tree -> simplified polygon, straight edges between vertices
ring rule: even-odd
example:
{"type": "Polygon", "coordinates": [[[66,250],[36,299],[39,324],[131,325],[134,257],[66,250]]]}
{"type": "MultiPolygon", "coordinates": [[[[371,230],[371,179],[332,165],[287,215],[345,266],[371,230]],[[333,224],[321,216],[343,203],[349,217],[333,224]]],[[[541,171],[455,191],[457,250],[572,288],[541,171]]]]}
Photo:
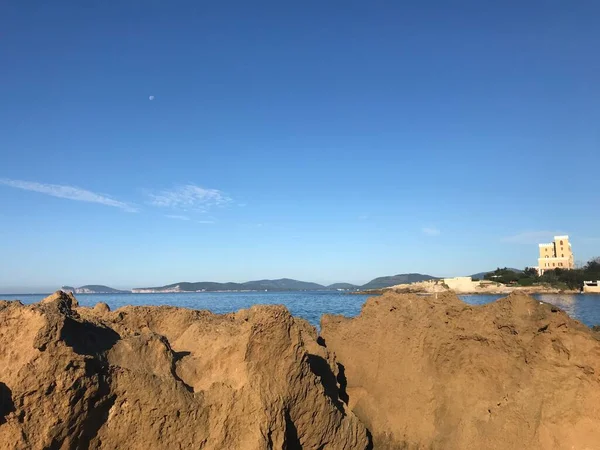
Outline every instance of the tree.
{"type": "Polygon", "coordinates": [[[587,262],[584,268],[585,271],[594,272],[599,272],[600,270],[600,257],[596,257],[587,262]]]}

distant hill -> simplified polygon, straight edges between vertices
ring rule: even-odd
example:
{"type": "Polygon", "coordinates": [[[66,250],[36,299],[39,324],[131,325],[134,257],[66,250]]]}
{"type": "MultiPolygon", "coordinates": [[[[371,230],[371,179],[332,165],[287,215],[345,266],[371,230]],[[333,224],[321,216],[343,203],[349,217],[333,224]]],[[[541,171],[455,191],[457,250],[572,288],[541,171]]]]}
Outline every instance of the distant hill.
{"type": "Polygon", "coordinates": [[[131,291],[119,290],[103,285],[87,285],[76,288],[69,286],[62,286],[60,289],[66,292],[72,292],[76,294],[88,294],[111,293],[127,293],[131,291]]]}
{"type": "Polygon", "coordinates": [[[410,283],[431,280],[438,279],[440,278],[429,275],[416,273],[411,273],[407,274],[400,274],[392,276],[388,276],[376,278],[361,287],[361,289],[365,290],[370,289],[380,289],[400,284],[406,284],[410,283]]]}
{"type": "Polygon", "coordinates": [[[85,293],[82,291],[86,291],[88,293],[126,293],[131,291],[121,290],[116,289],[103,285],[87,285],[76,288],[76,293],[85,293]]]}
{"type": "Polygon", "coordinates": [[[131,292],[138,293],[171,292],[224,291],[285,291],[318,290],[357,289],[379,289],[396,285],[436,279],[440,278],[429,275],[414,273],[410,273],[377,278],[364,285],[360,286],[349,283],[337,283],[327,286],[316,283],[300,281],[286,278],[274,280],[258,280],[241,283],[227,282],[228,283],[210,282],[182,282],[156,287],[135,288],[131,292]]]}
{"type": "MultiPolygon", "coordinates": [[[[473,278],[482,279],[489,273],[494,272],[494,270],[490,270],[492,271],[482,272],[481,272],[471,275],[469,275],[473,278]]],[[[523,271],[524,270],[513,268],[508,268],[506,269],[517,273],[522,273],[523,271]]]]}
{"type": "Polygon", "coordinates": [[[243,286],[252,286],[252,289],[261,290],[261,289],[276,290],[315,290],[324,289],[325,286],[316,283],[299,281],[285,278],[284,279],[272,280],[261,280],[242,283],[243,286]]]}
{"type": "Polygon", "coordinates": [[[331,285],[327,286],[327,289],[343,289],[345,290],[356,289],[360,288],[360,286],[348,283],[336,283],[331,285]]]}
{"type": "Polygon", "coordinates": [[[210,282],[181,282],[159,287],[141,288],[136,288],[131,291],[138,293],[149,292],[185,292],[208,291],[236,291],[245,290],[262,291],[266,290],[281,291],[310,290],[319,290],[326,289],[326,287],[316,283],[306,282],[285,278],[274,280],[259,280],[242,283],[236,283],[230,282],[226,283],[210,282]]]}

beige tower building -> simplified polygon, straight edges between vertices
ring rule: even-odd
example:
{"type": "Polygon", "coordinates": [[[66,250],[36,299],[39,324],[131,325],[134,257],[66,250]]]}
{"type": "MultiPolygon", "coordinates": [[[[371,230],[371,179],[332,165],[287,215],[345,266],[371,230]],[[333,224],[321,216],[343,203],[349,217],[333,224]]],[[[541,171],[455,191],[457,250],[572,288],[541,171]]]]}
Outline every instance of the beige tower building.
{"type": "Polygon", "coordinates": [[[553,270],[557,268],[564,269],[574,269],[574,258],[570,242],[568,236],[554,236],[554,242],[546,244],[539,244],[539,248],[538,271],[540,275],[549,270],[553,270]]]}

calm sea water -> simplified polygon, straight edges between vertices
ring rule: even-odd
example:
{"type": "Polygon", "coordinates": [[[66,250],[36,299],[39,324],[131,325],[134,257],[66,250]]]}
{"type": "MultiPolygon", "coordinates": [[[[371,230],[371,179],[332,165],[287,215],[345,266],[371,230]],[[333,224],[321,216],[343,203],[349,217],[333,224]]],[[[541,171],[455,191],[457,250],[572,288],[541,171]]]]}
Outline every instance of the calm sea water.
{"type": "MultiPolygon", "coordinates": [[[[227,313],[250,307],[255,304],[284,304],[292,314],[306,319],[314,325],[318,326],[322,314],[340,314],[349,317],[357,316],[368,295],[349,295],[341,292],[319,291],[303,292],[222,292],[147,294],[80,294],[76,296],[81,306],[93,306],[99,302],[105,302],[113,309],[128,305],[169,305],[189,308],[210,310],[215,313],[227,313]]],[[[571,295],[545,294],[533,296],[538,299],[555,305],[566,311],[570,316],[590,326],[600,324],[600,295],[585,295],[579,294],[571,295]]],[[[489,303],[503,297],[503,295],[464,295],[460,297],[467,303],[477,305],[489,303]]],[[[32,303],[40,300],[46,296],[38,293],[30,295],[0,295],[3,299],[18,299],[25,303],[32,303]]]]}
{"type": "MultiPolygon", "coordinates": [[[[533,296],[534,298],[557,306],[563,310],[570,316],[589,326],[600,325],[600,294],[538,294],[533,296]]],[[[505,296],[506,295],[466,295],[460,296],[465,302],[476,305],[489,303],[505,296]]]]}

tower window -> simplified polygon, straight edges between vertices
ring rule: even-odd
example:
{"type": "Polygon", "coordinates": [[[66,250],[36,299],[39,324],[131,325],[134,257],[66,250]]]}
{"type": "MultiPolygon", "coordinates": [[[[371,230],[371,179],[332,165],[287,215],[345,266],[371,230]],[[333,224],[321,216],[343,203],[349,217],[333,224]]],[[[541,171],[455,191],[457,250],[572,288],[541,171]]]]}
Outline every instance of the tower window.
{"type": "Polygon", "coordinates": [[[563,245],[563,241],[561,239],[560,243],[561,247],[563,245]]]}

